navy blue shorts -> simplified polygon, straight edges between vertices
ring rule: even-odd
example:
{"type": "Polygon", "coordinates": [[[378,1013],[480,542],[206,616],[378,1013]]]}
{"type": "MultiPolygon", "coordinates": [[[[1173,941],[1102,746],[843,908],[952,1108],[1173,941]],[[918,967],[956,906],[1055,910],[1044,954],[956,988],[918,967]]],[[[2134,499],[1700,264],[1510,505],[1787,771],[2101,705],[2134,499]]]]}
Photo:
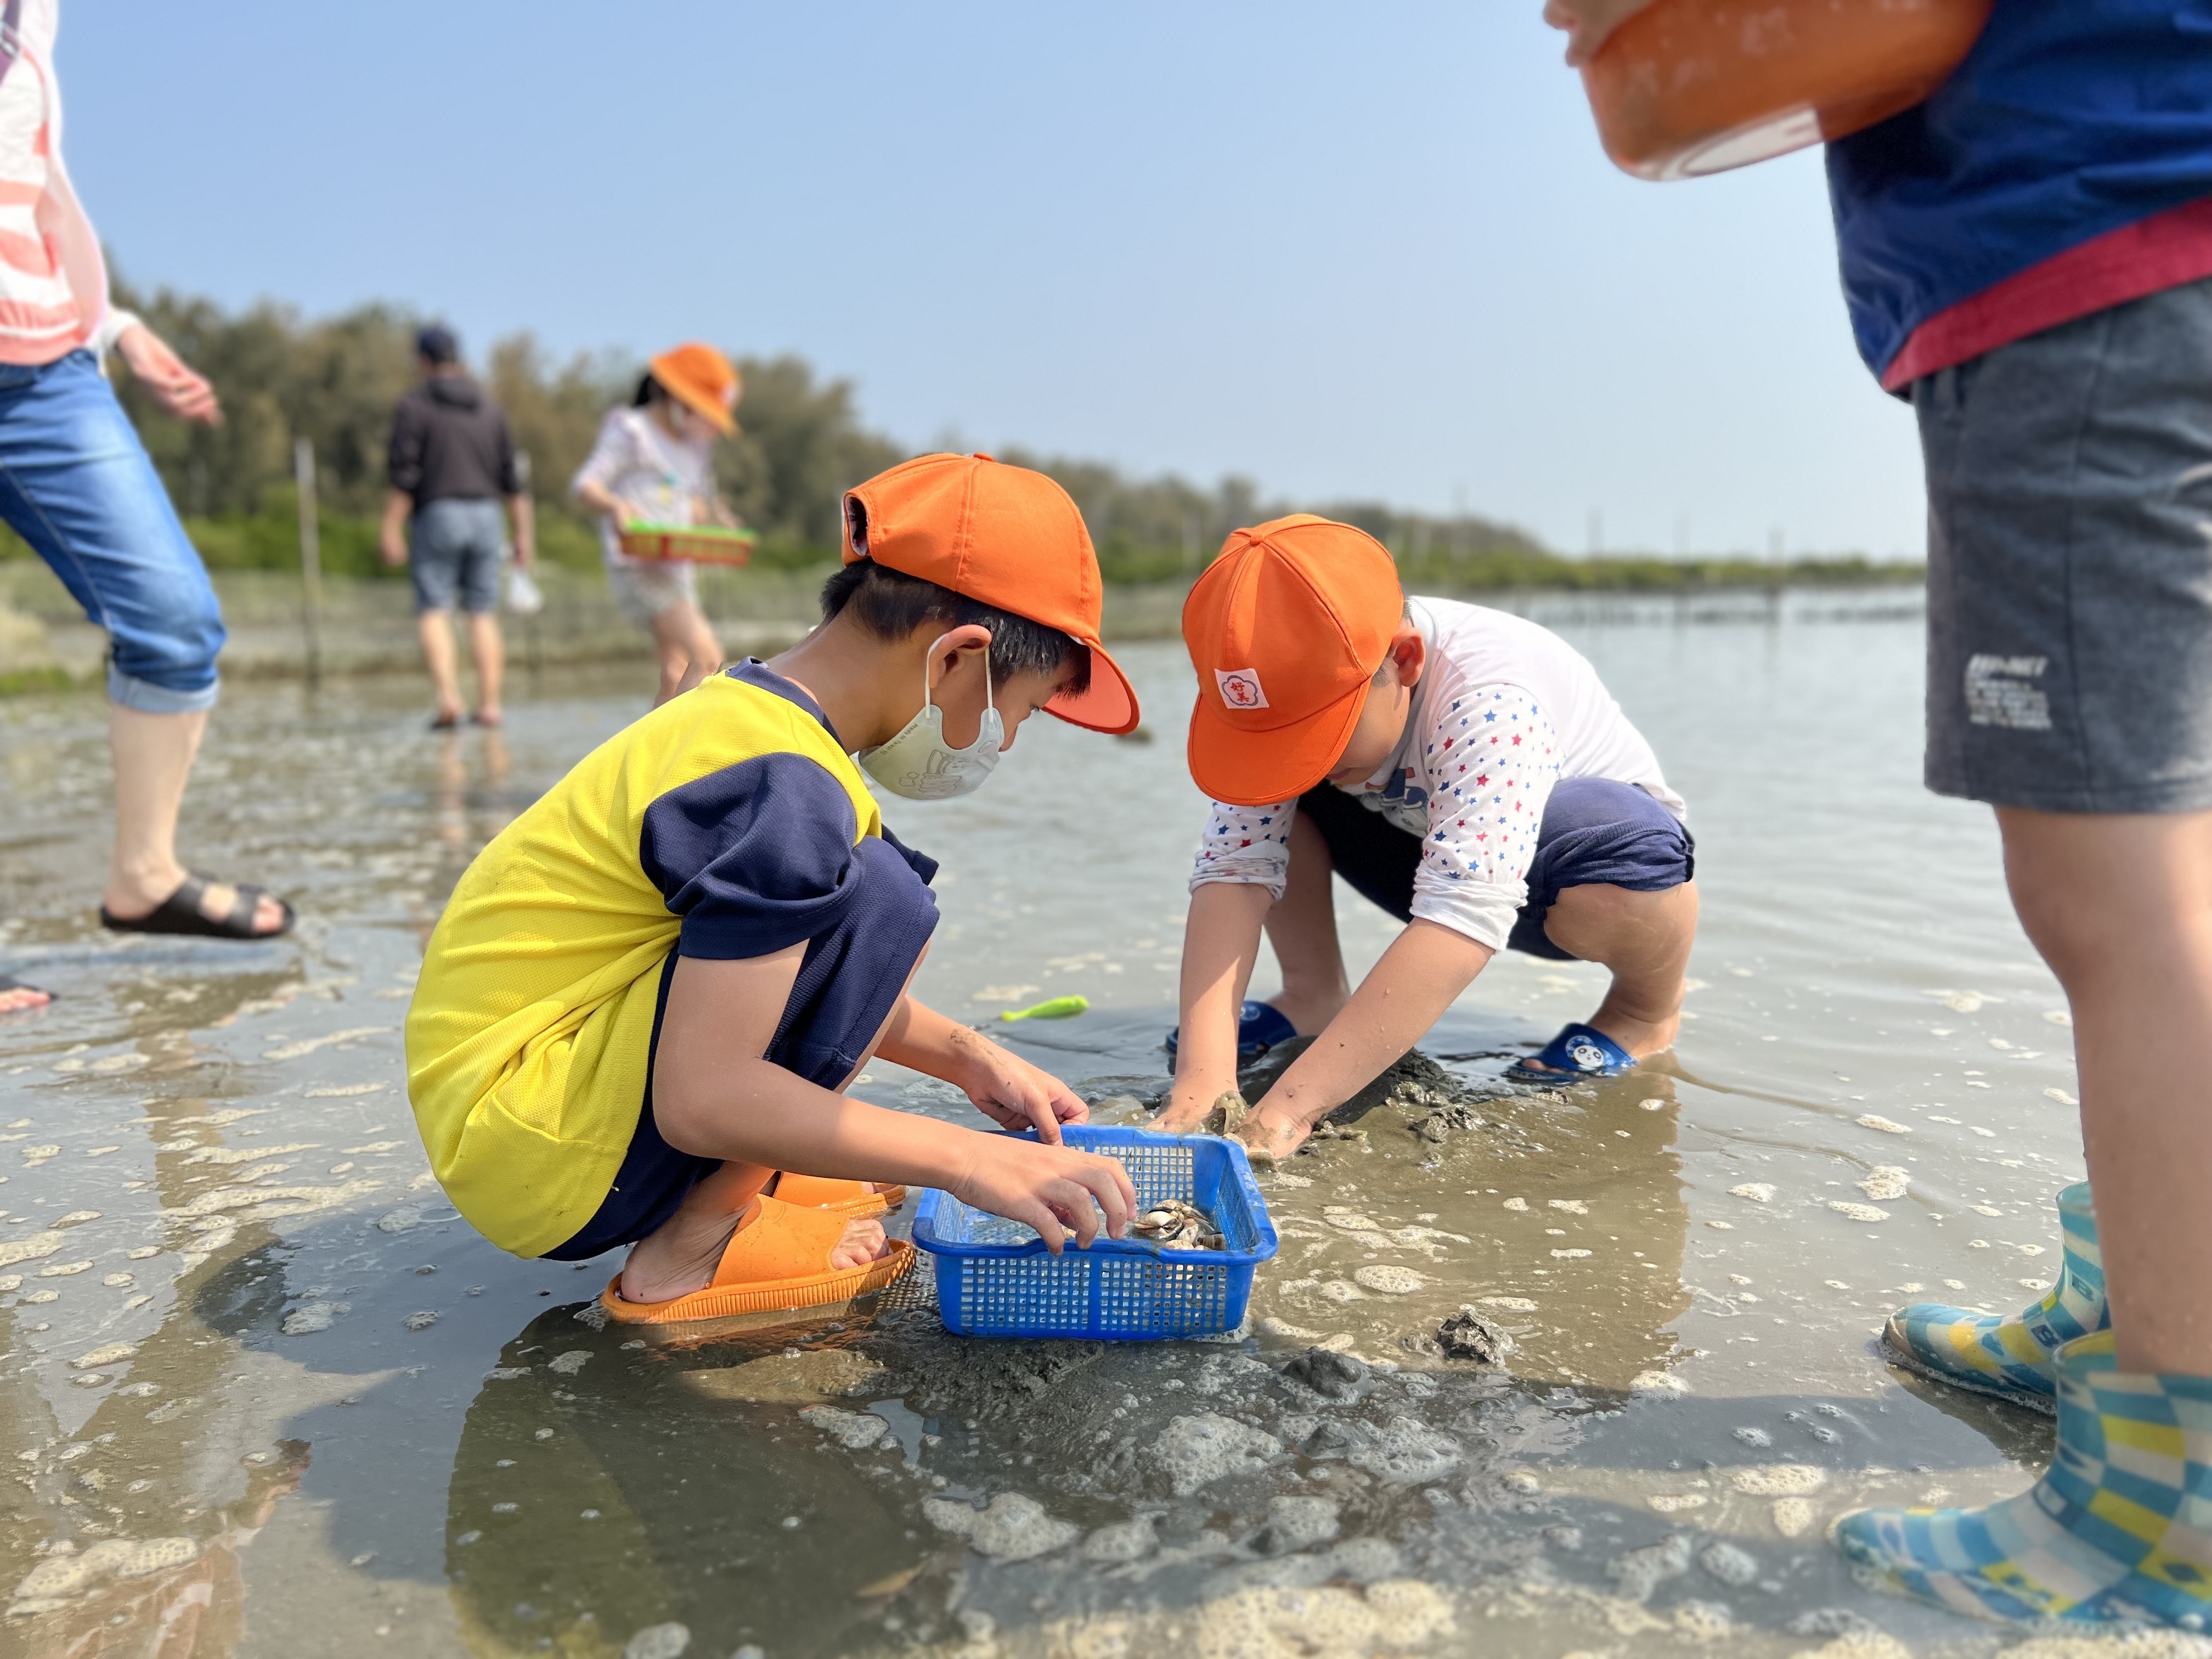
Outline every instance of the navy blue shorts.
{"type": "MultiPolygon", "coordinates": [[[[1594,777],[1558,781],[1546,804],[1535,854],[1527,878],[1529,892],[1508,940],[1508,947],[1542,958],[1571,960],[1544,932],[1544,917],[1564,888],[1607,884],[1636,891],[1662,891],[1689,882],[1694,874],[1694,841],[1686,825],[1650,794],[1632,785],[1594,777]]],[[[1356,891],[1401,921],[1410,921],[1414,878],[1422,854],[1422,838],[1396,827],[1349,793],[1324,783],[1299,798],[1298,811],[1319,830],[1328,847],[1334,867],[1356,891]]]]}
{"type": "MultiPolygon", "coordinates": [[[[925,882],[934,864],[885,837],[866,836],[856,848],[855,890],[836,927],[810,941],[767,1059],[825,1089],[838,1090],[862,1060],[893,1011],[938,920],[934,900],[925,882]]],[[[680,1152],[663,1139],[652,1109],[652,1072],[649,1061],[644,1099],[630,1146],[607,1197],[586,1227],[544,1255],[552,1260],[581,1261],[647,1237],[670,1219],[695,1184],[720,1167],[720,1160],[680,1152]]],[[[672,951],[663,966],[653,1036],[656,1048],[677,955],[672,951]]]]}

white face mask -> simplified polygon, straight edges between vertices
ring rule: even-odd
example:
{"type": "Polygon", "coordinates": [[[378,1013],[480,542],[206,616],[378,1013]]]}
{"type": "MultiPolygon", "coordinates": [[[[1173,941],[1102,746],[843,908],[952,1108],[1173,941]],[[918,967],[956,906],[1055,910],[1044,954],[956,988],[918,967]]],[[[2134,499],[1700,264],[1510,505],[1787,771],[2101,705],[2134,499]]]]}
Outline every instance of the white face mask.
{"type": "MultiPolygon", "coordinates": [[[[965,795],[979,788],[998,763],[1004,738],[1003,720],[994,707],[987,650],[985,659],[987,707],[975,742],[965,749],[953,749],[943,738],[943,710],[933,702],[925,667],[925,706],[887,743],[860,752],[856,758],[871,776],[898,796],[914,799],[944,799],[965,795]]],[[[944,636],[932,644],[932,656],[944,636]]]]}

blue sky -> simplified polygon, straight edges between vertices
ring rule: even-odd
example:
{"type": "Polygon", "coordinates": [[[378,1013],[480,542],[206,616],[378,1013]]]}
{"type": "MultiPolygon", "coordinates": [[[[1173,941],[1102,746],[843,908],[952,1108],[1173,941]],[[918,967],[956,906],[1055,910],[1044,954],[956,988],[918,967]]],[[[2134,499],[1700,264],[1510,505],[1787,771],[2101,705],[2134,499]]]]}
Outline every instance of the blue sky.
{"type": "Polygon", "coordinates": [[[1877,391],[1850,347],[1817,157],[1808,154],[1715,180],[1652,186],[1613,172],[1534,0],[1395,5],[724,3],[307,5],[240,0],[218,7],[66,2],[59,52],[70,167],[110,249],[131,276],[242,302],[273,296],[313,313],[386,297],[448,316],[472,344],[527,326],[556,349],[647,350],[696,336],[752,352],[796,351],[854,382],[871,423],[913,442],[1015,443],[1207,479],[1234,471],[1302,499],[1364,495],[1437,511],[1465,502],[1581,551],[1597,514],[1610,548],[1765,549],[1777,529],[1790,546],[1917,555],[1923,544],[1918,459],[1909,411],[1877,391]]]}

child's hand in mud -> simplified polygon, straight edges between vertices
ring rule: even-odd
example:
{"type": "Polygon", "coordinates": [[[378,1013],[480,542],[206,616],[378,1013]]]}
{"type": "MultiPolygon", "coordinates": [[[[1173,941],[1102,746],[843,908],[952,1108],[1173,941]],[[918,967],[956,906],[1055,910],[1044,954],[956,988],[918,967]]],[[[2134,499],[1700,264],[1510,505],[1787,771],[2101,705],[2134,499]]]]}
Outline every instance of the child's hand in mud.
{"type": "Polygon", "coordinates": [[[1233,1074],[1224,1082],[1198,1079],[1176,1080],[1165,1107],[1146,1127],[1154,1131],[1165,1133],[1196,1133],[1223,1091],[1237,1087],[1233,1074]]]}
{"type": "Polygon", "coordinates": [[[1285,1162],[1309,1138],[1311,1127],[1302,1118],[1272,1108],[1264,1103],[1251,1112],[1237,1132],[1253,1162],[1285,1162]]]}
{"type": "Polygon", "coordinates": [[[1137,1200],[1124,1166],[1115,1160],[1059,1146],[1047,1146],[975,1134],[974,1156],[965,1173],[950,1188],[962,1202],[1029,1225],[1039,1232],[1051,1255],[1061,1254],[1067,1229],[1073,1229],[1079,1247],[1088,1249],[1099,1233],[1103,1210],[1105,1231],[1114,1239],[1124,1237],[1137,1200]]]}
{"type": "Polygon", "coordinates": [[[1570,33],[1567,63],[1577,67],[1590,60],[1622,21],[1653,3],[1653,0],[1547,0],[1544,7],[1545,21],[1570,33]]]}
{"type": "Polygon", "coordinates": [[[1063,1081],[975,1033],[972,1040],[960,1042],[965,1062],[961,1077],[954,1080],[965,1090],[972,1103],[1004,1128],[1017,1132],[1035,1127],[1043,1143],[1056,1145],[1060,1142],[1060,1125],[1088,1121],[1088,1107],[1063,1081]]]}

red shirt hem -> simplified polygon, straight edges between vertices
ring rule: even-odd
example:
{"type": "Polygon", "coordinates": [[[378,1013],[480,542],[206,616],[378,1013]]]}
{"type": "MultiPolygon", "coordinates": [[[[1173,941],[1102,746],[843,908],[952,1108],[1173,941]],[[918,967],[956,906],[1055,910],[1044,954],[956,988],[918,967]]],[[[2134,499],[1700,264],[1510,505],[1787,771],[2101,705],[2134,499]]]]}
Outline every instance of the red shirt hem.
{"type": "Polygon", "coordinates": [[[1885,391],[1899,392],[1920,378],[1960,364],[2014,341],[2127,301],[2212,276],[2212,198],[2170,209],[2060,252],[1935,315],[1917,327],[1881,377],[1885,391]]]}

